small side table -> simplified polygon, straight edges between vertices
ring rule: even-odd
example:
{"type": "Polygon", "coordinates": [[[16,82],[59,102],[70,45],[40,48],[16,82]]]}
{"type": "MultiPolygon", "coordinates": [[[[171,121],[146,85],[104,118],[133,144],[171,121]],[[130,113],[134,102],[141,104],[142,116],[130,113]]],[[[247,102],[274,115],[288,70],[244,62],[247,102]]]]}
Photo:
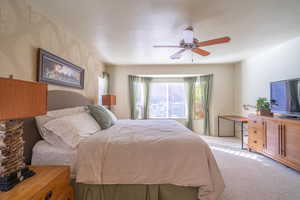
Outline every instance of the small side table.
{"type": "Polygon", "coordinates": [[[30,169],[34,171],[36,175],[29,178],[18,184],[10,190],[6,192],[0,192],[0,199],[3,200],[74,200],[74,193],[73,189],[70,184],[70,168],[66,166],[29,166],[30,169]]]}
{"type": "Polygon", "coordinates": [[[247,123],[248,123],[248,118],[240,116],[230,115],[220,115],[222,116],[218,116],[218,137],[235,137],[235,128],[236,122],[241,123],[241,149],[245,149],[244,146],[244,124],[247,123]],[[229,121],[233,121],[234,134],[231,136],[221,136],[220,133],[220,119],[229,120],[229,121]]]}

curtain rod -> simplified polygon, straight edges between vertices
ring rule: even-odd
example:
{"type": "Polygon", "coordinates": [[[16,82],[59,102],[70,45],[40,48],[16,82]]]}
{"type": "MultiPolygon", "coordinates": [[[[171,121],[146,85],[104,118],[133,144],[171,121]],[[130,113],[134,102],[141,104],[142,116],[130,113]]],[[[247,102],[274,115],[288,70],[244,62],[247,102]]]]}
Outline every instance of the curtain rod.
{"type": "Polygon", "coordinates": [[[159,78],[178,78],[193,77],[202,76],[211,75],[213,74],[157,74],[153,75],[133,75],[135,76],[144,77],[159,78]]]}

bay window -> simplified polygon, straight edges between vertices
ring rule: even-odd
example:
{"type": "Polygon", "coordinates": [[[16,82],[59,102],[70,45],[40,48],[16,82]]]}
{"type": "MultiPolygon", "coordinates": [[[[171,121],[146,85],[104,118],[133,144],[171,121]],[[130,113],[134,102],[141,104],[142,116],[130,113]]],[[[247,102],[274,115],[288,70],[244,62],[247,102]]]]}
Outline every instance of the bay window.
{"type": "Polygon", "coordinates": [[[186,102],[184,84],[183,82],[172,82],[168,83],[164,82],[155,82],[151,83],[150,91],[149,104],[149,118],[185,118],[187,117],[186,106],[186,102]]]}

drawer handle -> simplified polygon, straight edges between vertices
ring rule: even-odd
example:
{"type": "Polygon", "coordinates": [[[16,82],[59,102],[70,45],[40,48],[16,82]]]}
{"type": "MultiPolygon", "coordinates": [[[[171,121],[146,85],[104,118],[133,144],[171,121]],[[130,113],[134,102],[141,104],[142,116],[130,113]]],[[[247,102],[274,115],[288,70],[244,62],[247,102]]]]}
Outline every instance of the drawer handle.
{"type": "Polygon", "coordinates": [[[258,131],[254,131],[255,135],[257,132],[258,131]]]}
{"type": "Polygon", "coordinates": [[[46,194],[45,199],[46,200],[50,200],[52,196],[53,193],[54,192],[50,191],[46,194]]]}
{"type": "Polygon", "coordinates": [[[254,143],[256,144],[257,142],[255,139],[254,143]]]}

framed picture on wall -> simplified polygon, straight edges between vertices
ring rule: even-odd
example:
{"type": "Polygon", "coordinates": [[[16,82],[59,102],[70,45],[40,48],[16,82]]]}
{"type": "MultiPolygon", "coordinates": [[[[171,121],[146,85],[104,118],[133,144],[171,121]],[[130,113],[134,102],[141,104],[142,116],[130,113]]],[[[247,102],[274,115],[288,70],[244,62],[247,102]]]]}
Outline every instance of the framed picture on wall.
{"type": "Polygon", "coordinates": [[[65,60],[42,49],[39,49],[38,72],[38,78],[37,76],[38,81],[58,85],[70,87],[82,89],[84,88],[84,69],[69,62],[65,60]]]}

